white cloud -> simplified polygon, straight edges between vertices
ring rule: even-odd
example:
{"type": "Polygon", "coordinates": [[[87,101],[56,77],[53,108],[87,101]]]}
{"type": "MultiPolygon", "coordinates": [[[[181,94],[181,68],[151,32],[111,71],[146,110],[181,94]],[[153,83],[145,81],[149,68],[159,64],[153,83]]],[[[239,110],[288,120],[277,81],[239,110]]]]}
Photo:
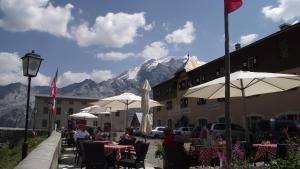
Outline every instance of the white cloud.
{"type": "Polygon", "coordinates": [[[89,27],[88,23],[83,23],[78,26],[72,28],[72,33],[75,39],[80,46],[101,45],[108,47],[112,47],[119,48],[124,46],[124,45],[132,43],[137,35],[137,30],[144,27],[146,23],[144,13],[136,13],[132,14],[122,13],[108,13],[104,16],[98,16],[93,26],[89,27]]]}
{"type": "Polygon", "coordinates": [[[86,72],[81,73],[77,73],[70,71],[68,71],[59,76],[58,81],[58,85],[59,87],[63,87],[74,83],[78,83],[83,81],[87,79],[90,79],[98,83],[109,79],[113,77],[113,75],[110,70],[94,70],[90,73],[86,73],[86,72]]]}
{"type": "Polygon", "coordinates": [[[240,37],[240,42],[239,43],[244,46],[250,44],[258,39],[258,34],[247,34],[249,35],[244,35],[240,37]]]}
{"type": "Polygon", "coordinates": [[[156,58],[157,59],[162,58],[168,56],[169,51],[168,48],[165,43],[160,41],[155,41],[157,42],[153,42],[149,45],[147,45],[143,48],[145,49],[140,53],[141,56],[147,60],[148,59],[152,59],[156,58]]]}
{"type": "Polygon", "coordinates": [[[185,25],[184,25],[182,29],[179,29],[174,31],[170,34],[168,34],[165,38],[165,40],[169,43],[174,43],[176,44],[183,43],[187,44],[192,43],[192,42],[195,38],[194,31],[195,33],[195,29],[192,22],[191,21],[187,21],[185,25]]]}
{"type": "Polygon", "coordinates": [[[0,0],[0,10],[2,14],[2,18],[0,18],[0,27],[8,31],[17,32],[33,31],[31,30],[37,31],[46,32],[59,37],[70,37],[68,30],[68,23],[72,20],[71,11],[73,5],[68,3],[63,7],[57,6],[53,6],[49,0],[0,0]]]}
{"type": "Polygon", "coordinates": [[[134,53],[125,53],[110,51],[112,52],[104,53],[98,53],[96,57],[102,60],[103,60],[110,61],[108,60],[115,61],[120,61],[128,58],[129,57],[134,56],[134,53]]]}
{"type": "MultiPolygon", "coordinates": [[[[20,58],[17,53],[14,53],[0,52],[0,85],[6,85],[12,83],[20,82],[24,84],[27,84],[27,78],[23,76],[22,63],[22,62],[20,58]]],[[[48,86],[50,82],[50,77],[48,77],[42,74],[43,73],[38,73],[37,77],[33,78],[32,80],[32,84],[33,86],[37,85],[42,86],[48,86]]]]}
{"type": "Polygon", "coordinates": [[[264,14],[266,18],[272,19],[274,21],[283,21],[288,22],[300,17],[300,1],[298,0],[278,0],[278,6],[276,7],[271,6],[267,6],[262,9],[262,13],[264,14]]]}
{"type": "Polygon", "coordinates": [[[149,31],[150,31],[154,28],[155,24],[155,22],[152,22],[152,23],[144,26],[144,30],[149,31]]]}
{"type": "Polygon", "coordinates": [[[169,31],[169,26],[171,25],[167,23],[163,23],[162,25],[165,30],[165,31],[169,31]]]}

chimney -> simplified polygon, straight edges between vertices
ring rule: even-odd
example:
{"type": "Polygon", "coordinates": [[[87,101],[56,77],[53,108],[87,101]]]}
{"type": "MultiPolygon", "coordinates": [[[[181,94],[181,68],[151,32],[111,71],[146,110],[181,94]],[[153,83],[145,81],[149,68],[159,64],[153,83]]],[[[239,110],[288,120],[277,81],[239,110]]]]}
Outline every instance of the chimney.
{"type": "Polygon", "coordinates": [[[280,30],[283,30],[291,26],[291,25],[287,23],[282,23],[284,24],[279,25],[280,30]]]}
{"type": "Polygon", "coordinates": [[[235,49],[238,50],[241,48],[241,44],[240,43],[236,43],[235,45],[235,49]]]}

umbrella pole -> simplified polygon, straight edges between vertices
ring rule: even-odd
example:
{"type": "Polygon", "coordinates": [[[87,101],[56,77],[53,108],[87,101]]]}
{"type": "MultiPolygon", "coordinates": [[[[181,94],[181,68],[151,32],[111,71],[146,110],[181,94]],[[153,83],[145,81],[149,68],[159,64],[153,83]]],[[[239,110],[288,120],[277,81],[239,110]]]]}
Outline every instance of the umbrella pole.
{"type": "Polygon", "coordinates": [[[245,91],[243,82],[240,78],[241,89],[242,93],[243,107],[244,114],[244,118],[243,123],[244,121],[245,135],[245,139],[248,143],[249,139],[249,132],[247,122],[247,108],[245,95],[245,91]]]}

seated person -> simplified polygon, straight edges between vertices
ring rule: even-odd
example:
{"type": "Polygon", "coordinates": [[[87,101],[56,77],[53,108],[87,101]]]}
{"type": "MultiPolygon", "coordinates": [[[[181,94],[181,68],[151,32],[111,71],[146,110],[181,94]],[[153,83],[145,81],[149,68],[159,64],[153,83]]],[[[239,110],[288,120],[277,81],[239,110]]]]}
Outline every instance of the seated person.
{"type": "Polygon", "coordinates": [[[94,138],[96,140],[104,140],[104,139],[101,127],[98,127],[95,133],[94,138]]]}
{"type": "Polygon", "coordinates": [[[172,166],[179,169],[188,168],[188,166],[191,166],[198,165],[198,160],[196,156],[193,156],[187,153],[184,147],[184,143],[189,142],[189,139],[186,138],[180,135],[175,135],[170,128],[167,127],[164,132],[165,136],[163,143],[164,148],[168,150],[166,151],[173,151],[171,152],[166,152],[167,157],[170,161],[171,159],[172,166]],[[181,156],[179,157],[183,159],[181,160],[176,160],[177,156],[181,156]]]}
{"type": "Polygon", "coordinates": [[[136,139],[134,135],[133,134],[133,130],[131,128],[127,128],[125,133],[120,138],[119,144],[124,145],[134,145],[136,139]]]}
{"type": "Polygon", "coordinates": [[[78,129],[75,131],[74,136],[73,135],[75,141],[80,138],[81,139],[90,139],[90,135],[87,131],[85,125],[81,124],[79,126],[78,124],[78,129]]]}

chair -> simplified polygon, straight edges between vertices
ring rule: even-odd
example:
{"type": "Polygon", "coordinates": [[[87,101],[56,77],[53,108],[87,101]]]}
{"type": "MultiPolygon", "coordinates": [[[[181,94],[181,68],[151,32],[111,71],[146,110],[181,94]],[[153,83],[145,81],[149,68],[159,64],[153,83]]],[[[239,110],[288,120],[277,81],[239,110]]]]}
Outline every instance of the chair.
{"type": "Polygon", "coordinates": [[[104,152],[104,144],[100,143],[92,142],[85,142],[87,141],[83,142],[84,152],[84,156],[86,169],[104,169],[106,166],[104,152]]]}
{"type": "Polygon", "coordinates": [[[84,162],[83,156],[84,150],[82,142],[84,141],[88,141],[90,139],[86,138],[78,138],[76,142],[75,143],[76,147],[75,156],[75,163],[78,165],[80,158],[81,160],[81,168],[84,162]]]}
{"type": "Polygon", "coordinates": [[[288,145],[286,144],[277,144],[277,151],[276,156],[277,158],[286,159],[288,154],[288,145]]]}
{"type": "Polygon", "coordinates": [[[197,160],[198,159],[192,159],[191,156],[189,156],[187,155],[183,146],[177,143],[172,143],[174,144],[163,144],[164,149],[167,161],[168,167],[168,169],[187,169],[192,166],[198,166],[199,164],[197,160]]]}
{"type": "Polygon", "coordinates": [[[139,168],[143,168],[145,169],[145,163],[144,161],[146,157],[148,151],[149,143],[147,143],[137,142],[135,145],[135,159],[133,158],[128,158],[122,159],[117,162],[117,168],[121,167],[119,166],[125,167],[138,169],[139,168]]]}
{"type": "Polygon", "coordinates": [[[122,139],[119,141],[119,145],[135,145],[136,138],[131,138],[133,139],[122,139]]]}

